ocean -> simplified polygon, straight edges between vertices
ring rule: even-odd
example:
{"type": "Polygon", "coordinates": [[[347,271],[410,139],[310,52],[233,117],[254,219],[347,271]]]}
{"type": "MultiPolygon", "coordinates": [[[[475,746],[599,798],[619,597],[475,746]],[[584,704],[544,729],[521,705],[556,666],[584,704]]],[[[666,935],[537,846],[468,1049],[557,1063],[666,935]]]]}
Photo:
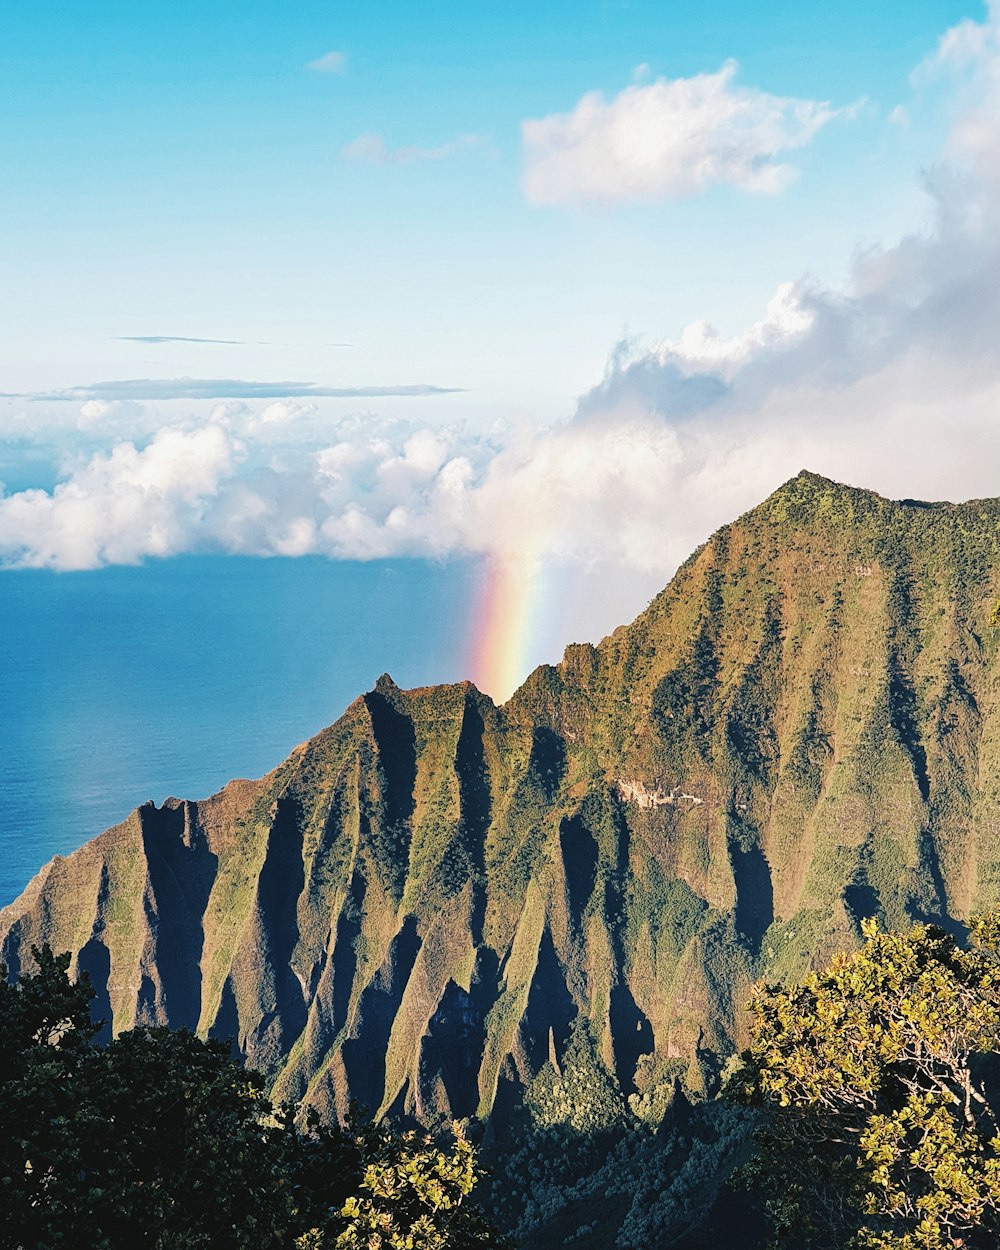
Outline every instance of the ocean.
{"type": "Polygon", "coordinates": [[[38,868],[55,854],[66,854],[149,799],[206,797],[234,777],[258,777],[283,760],[294,746],[330,723],[385,670],[403,687],[461,680],[468,675],[470,642],[481,571],[475,562],[409,560],[334,562],[319,558],[266,559],[190,555],[145,565],[69,573],[32,570],[0,571],[0,715],[0,906],[14,899],[38,868]]]}

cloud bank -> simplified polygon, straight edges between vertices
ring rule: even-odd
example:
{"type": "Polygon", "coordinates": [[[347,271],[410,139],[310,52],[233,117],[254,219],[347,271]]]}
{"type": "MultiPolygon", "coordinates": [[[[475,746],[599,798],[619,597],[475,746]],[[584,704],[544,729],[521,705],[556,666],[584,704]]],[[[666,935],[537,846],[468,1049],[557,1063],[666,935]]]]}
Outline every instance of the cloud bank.
{"type": "Polygon", "coordinates": [[[676,199],[696,195],[716,185],[731,185],[750,192],[773,194],[784,190],[797,175],[796,167],[782,157],[806,146],[837,113],[828,103],[773,95],[735,82],[739,66],[728,60],[718,72],[630,85],[609,101],[599,91],[586,94],[570,112],[522,123],[525,166],[522,186],[528,199],[539,204],[676,199]]]}
{"type": "Polygon", "coordinates": [[[460,393],[460,389],[424,384],[338,388],[294,381],[263,382],[232,379],[210,379],[177,378],[173,379],[131,379],[100,382],[53,391],[0,395],[0,398],[27,399],[35,401],[116,401],[251,399],[303,397],[345,399],[391,397],[424,397],[460,393]]]}
{"type": "Polygon", "coordinates": [[[246,345],[246,340],[228,340],[209,338],[168,335],[122,335],[117,337],[117,341],[140,343],[150,345],[173,343],[227,345],[239,346],[246,345]]]}
{"type": "Polygon", "coordinates": [[[756,323],[727,338],[702,321],[649,348],[623,343],[567,422],[539,430],[513,425],[484,432],[470,425],[330,416],[319,388],[247,388],[242,398],[200,410],[195,400],[234,392],[231,384],[192,384],[189,415],[159,427],[142,401],[164,384],[122,383],[117,391],[88,387],[72,393],[83,405],[71,418],[85,427],[91,450],[65,459],[55,488],[0,495],[0,560],[16,564],[72,569],[200,550],[344,558],[475,553],[530,571],[547,562],[634,572],[656,587],[713,528],[752,506],[802,467],[899,497],[952,498],[1000,494],[1000,108],[1000,18],[996,9],[976,30],[943,42],[935,60],[936,89],[959,101],[944,164],[927,178],[935,224],[891,247],[859,255],[847,286],[835,291],[803,278],[782,285],[756,323]]]}

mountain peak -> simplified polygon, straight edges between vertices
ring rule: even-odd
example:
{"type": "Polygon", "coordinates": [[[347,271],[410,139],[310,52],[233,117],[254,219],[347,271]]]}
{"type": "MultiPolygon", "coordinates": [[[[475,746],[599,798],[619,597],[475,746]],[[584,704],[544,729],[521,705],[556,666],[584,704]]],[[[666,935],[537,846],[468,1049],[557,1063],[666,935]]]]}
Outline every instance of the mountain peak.
{"type": "Polygon", "coordinates": [[[807,525],[821,517],[827,522],[836,521],[854,522],[884,514],[885,510],[893,506],[892,502],[873,490],[850,486],[811,471],[804,469],[786,482],[746,515],[750,518],[765,519],[772,523],[788,522],[794,525],[807,525]]]}
{"type": "Polygon", "coordinates": [[[55,861],[0,918],[0,959],[15,974],[33,944],[71,951],[98,991],[98,1010],[120,1030],[152,1021],[234,1038],[247,1061],[267,1074],[276,1098],[307,1099],[330,1115],[345,1115],[352,1100],[428,1120],[485,1116],[540,1087],[593,1043],[588,1067],[653,1108],[672,1090],[680,1059],[687,1088],[708,1089],[743,1035],[739,1006],[754,979],[791,979],[852,941],[865,917],[906,925],[914,914],[958,920],[995,901],[1000,873],[1000,798],[990,782],[1000,764],[994,613],[1000,590],[1000,500],[951,505],[894,502],[805,470],[697,551],[640,618],[596,646],[571,646],[559,666],[541,665],[500,710],[468,683],[401,691],[386,673],[344,716],[261,781],[231,786],[205,802],[147,807],[63,861],[55,861]]]}
{"type": "Polygon", "coordinates": [[[794,476],[780,486],[764,503],[779,498],[800,500],[805,498],[826,495],[834,495],[880,501],[885,502],[884,497],[869,489],[849,485],[827,477],[807,469],[802,469],[794,476]]]}
{"type": "Polygon", "coordinates": [[[822,489],[833,488],[847,490],[854,490],[859,488],[853,488],[810,470],[803,468],[792,478],[787,481],[778,491],[791,488],[802,489],[811,487],[822,489]]]}

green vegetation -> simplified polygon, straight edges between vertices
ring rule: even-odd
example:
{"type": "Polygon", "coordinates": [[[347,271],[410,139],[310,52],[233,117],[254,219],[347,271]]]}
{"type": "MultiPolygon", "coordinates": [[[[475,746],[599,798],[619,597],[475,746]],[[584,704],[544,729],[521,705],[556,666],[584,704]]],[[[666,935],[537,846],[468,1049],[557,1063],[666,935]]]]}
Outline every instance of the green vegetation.
{"type": "Polygon", "coordinates": [[[1000,503],[925,505],[892,502],[804,473],[709,540],[639,618],[594,647],[570,647],[562,664],[540,667],[502,709],[466,684],[401,692],[388,677],[266,779],[235,784],[203,803],[151,806],[43,874],[37,888],[0,914],[0,953],[15,971],[33,944],[68,950],[89,974],[114,1025],[189,1025],[203,1038],[231,1036],[272,1091],[342,1118],[352,1099],[424,1118],[490,1113],[505,1076],[522,1092],[539,1074],[551,1032],[561,1063],[565,1015],[581,1015],[626,1097],[633,1093],[639,1068],[676,1060],[694,1087],[712,1092],[717,1074],[745,1037],[741,1005],[753,976],[790,979],[859,939],[861,920],[960,919],[1000,899],[1000,708],[993,694],[994,612],[1000,593],[1000,503]],[[618,987],[639,1013],[626,1019],[611,1010],[618,987]],[[449,984],[466,988],[461,1012],[445,1003],[449,984]],[[538,954],[550,942],[558,977],[538,954]]]}
{"type": "Polygon", "coordinates": [[[472,1146],[461,1135],[445,1150],[413,1130],[397,1134],[385,1125],[362,1132],[355,1140],[359,1148],[357,1194],[349,1196],[338,1210],[329,1210],[319,1227],[313,1227],[295,1241],[296,1250],[451,1250],[473,1250],[477,1247],[501,1247],[505,1244],[465,1201],[479,1178],[472,1146]]]}
{"type": "Polygon", "coordinates": [[[873,920],[864,922],[864,945],[860,951],[836,957],[827,971],[789,989],[761,987],[751,1002],[751,1045],[733,1089],[767,1114],[747,1176],[760,1190],[774,1227],[776,1244],[820,1250],[949,1250],[953,1247],[988,1250],[1000,1241],[1000,1133],[995,1112],[997,1052],[1000,1048],[1000,913],[976,922],[971,949],[963,949],[945,931],[923,924],[903,933],[881,933],[873,920]]]}
{"type": "Polygon", "coordinates": [[[469,1250],[502,1244],[465,1200],[480,1177],[471,1145],[461,1136],[442,1147],[413,1132],[396,1133],[388,1126],[323,1127],[314,1113],[300,1120],[290,1104],[275,1110],[263,1092],[263,1079],[231,1058],[228,1045],[165,1029],[133,1029],[103,1047],[93,1045],[99,1026],[90,1021],[90,986],[68,979],[69,956],[36,951],[38,971],[0,985],[0,1245],[5,1250],[132,1250],[140,1245],[162,1250],[381,1250],[469,1250]]]}
{"type": "Polygon", "coordinates": [[[548,1246],[589,1224],[579,1246],[646,1245],[697,1236],[695,1212],[719,1194],[754,1114],[715,1100],[722,1074],[750,1037],[745,999],[756,977],[788,985],[862,942],[867,919],[897,930],[928,921],[951,933],[1000,900],[1000,714],[996,678],[1000,589],[1000,500],[957,505],[893,502],[804,472],[701,546],[642,614],[596,646],[570,646],[561,664],[540,666],[502,708],[466,684],[401,691],[387,677],[266,779],[234,783],[202,802],[151,804],[66,859],[54,861],[0,918],[0,956],[17,976],[34,946],[70,951],[72,972],[90,972],[99,1013],[121,1028],[189,1025],[202,1040],[231,1038],[271,1099],[306,1103],[330,1123],[346,1120],[352,1102],[437,1128],[463,1116],[496,1167],[497,1206],[527,1245],[548,1246]],[[694,1106],[678,1121],[678,1081],[694,1106]],[[508,1178],[505,1154],[525,1165],[508,1178]]]}
{"type": "MultiPolygon", "coordinates": [[[[748,1156],[756,1114],[718,1099],[690,1104],[670,1066],[658,1074],[655,1117],[643,1118],[637,1112],[648,1110],[637,1096],[625,1101],[601,1061],[585,1026],[576,1025],[558,1070],[548,1063],[526,1093],[525,1101],[489,1155],[488,1208],[521,1250],[544,1250],[564,1246],[579,1250],[645,1250],[662,1247],[707,1250],[713,1244],[706,1224],[731,1172],[748,1156]]],[[[748,1244],[746,1221],[728,1225],[716,1245],[748,1244]]],[[[732,1197],[743,1215],[748,1203],[732,1197]]]]}

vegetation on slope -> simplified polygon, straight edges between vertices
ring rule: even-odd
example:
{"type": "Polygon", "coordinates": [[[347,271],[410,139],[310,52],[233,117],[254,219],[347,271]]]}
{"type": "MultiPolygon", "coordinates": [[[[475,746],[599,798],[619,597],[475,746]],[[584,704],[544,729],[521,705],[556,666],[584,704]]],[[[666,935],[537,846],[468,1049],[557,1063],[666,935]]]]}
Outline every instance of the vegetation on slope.
{"type": "Polygon", "coordinates": [[[828,969],[791,988],[759,987],[751,1003],[751,1043],[733,1089],[767,1113],[748,1175],[761,1189],[780,1245],[818,1250],[949,1250],[953,1247],[988,1250],[1000,1242],[1000,1132],[997,1082],[1000,1045],[1000,912],[976,921],[969,950],[938,928],[922,924],[904,933],[884,933],[868,921],[862,950],[836,957],[828,969]]]}
{"type": "MultiPolygon", "coordinates": [[[[331,1121],[346,1116],[351,1103],[437,1125],[460,1117],[504,1150],[528,1119],[540,1134],[590,1137],[589,1169],[602,1149],[642,1160],[680,1081],[690,1099],[709,1098],[750,1033],[742,1006],[755,979],[790,984],[857,942],[868,918],[894,928],[931,920],[950,933],[1000,896],[1000,706],[996,662],[1000,592],[1000,501],[954,505],[893,502],[804,473],[703,545],[641,616],[597,646],[570,646],[561,665],[540,667],[502,709],[467,684],[402,692],[387,677],[261,782],[237,782],[203,803],[149,804],[68,859],[54,861],[0,918],[1,955],[16,974],[34,944],[72,952],[71,970],[90,972],[99,1013],[118,1031],[181,1024],[205,1040],[230,1038],[276,1099],[307,1102],[331,1121]],[[594,1094],[581,1112],[579,1078],[594,1094]],[[604,1099],[619,1119],[607,1127],[604,1099]]],[[[692,1151],[726,1139],[703,1102],[682,1137],[692,1151]]],[[[543,1238],[547,1216],[531,1213],[512,1187],[508,1205],[543,1238]]]]}
{"type": "Polygon", "coordinates": [[[68,957],[37,950],[38,972],[22,974],[16,985],[0,979],[0,1247],[16,1250],[132,1250],[139,1245],[165,1250],[285,1250],[473,1249],[501,1244],[466,1200],[479,1175],[471,1145],[461,1136],[442,1147],[411,1131],[398,1134],[388,1126],[321,1126],[314,1115],[297,1121],[292,1105],[274,1109],[264,1094],[262,1077],[243,1068],[223,1042],[201,1041],[187,1031],[139,1028],[101,1046],[93,1045],[99,1026],[90,1020],[90,987],[67,978],[68,957]]]}
{"type": "MultiPolygon", "coordinates": [[[[863,946],[791,988],[759,986],[751,1001],[751,1042],[723,1097],[688,1101],[677,1079],[668,1106],[652,1110],[637,1094],[624,1101],[584,1022],[574,1026],[562,1064],[544,1069],[487,1149],[494,1166],[486,1201],[522,1250],[562,1246],[583,1250],[703,1250],[737,1241],[751,1250],[764,1246],[760,1209],[769,1215],[775,1247],[833,1250],[989,1250],[1000,1236],[1000,1134],[996,1120],[1000,1045],[1000,912],[975,921],[969,949],[933,925],[887,934],[868,921],[863,946]],[[759,1207],[732,1186],[738,1169],[760,1199],[759,1207]]],[[[190,1248],[467,1250],[504,1243],[466,1201],[480,1174],[472,1147],[460,1131],[446,1146],[391,1126],[321,1125],[315,1113],[270,1104],[259,1076],[246,1071],[221,1042],[202,1042],[186,1031],[140,1028],[99,1047],[87,983],[70,983],[67,957],[44,950],[35,952],[40,969],[0,988],[0,1247],[190,1248]]]]}

